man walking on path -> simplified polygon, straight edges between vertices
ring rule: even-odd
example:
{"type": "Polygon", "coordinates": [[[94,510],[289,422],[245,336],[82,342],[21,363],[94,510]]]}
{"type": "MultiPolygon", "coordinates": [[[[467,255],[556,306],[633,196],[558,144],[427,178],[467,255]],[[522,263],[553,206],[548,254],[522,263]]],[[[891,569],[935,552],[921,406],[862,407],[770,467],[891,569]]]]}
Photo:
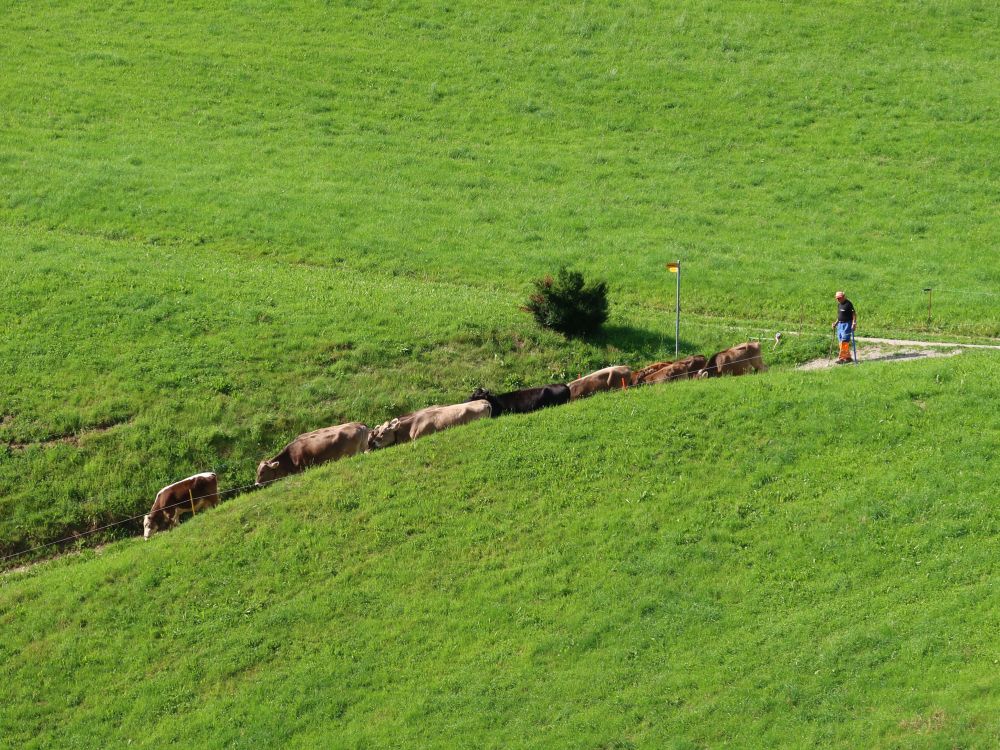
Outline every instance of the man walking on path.
{"type": "Polygon", "coordinates": [[[852,362],[850,347],[853,334],[856,327],[857,319],[856,311],[851,301],[847,299],[843,291],[837,291],[835,297],[838,303],[838,317],[833,327],[836,331],[840,348],[837,363],[840,364],[852,362]]]}

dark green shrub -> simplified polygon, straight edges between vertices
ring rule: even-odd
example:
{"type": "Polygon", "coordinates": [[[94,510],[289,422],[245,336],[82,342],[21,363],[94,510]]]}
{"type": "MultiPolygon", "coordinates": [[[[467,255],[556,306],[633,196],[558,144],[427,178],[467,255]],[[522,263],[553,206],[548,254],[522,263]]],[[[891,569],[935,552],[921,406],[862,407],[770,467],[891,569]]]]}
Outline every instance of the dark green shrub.
{"type": "Polygon", "coordinates": [[[604,281],[586,285],[582,274],[564,267],[559,269],[555,278],[547,276],[534,282],[535,291],[522,309],[531,313],[540,325],[563,333],[568,336],[584,336],[596,333],[608,318],[607,285],[604,281]]]}

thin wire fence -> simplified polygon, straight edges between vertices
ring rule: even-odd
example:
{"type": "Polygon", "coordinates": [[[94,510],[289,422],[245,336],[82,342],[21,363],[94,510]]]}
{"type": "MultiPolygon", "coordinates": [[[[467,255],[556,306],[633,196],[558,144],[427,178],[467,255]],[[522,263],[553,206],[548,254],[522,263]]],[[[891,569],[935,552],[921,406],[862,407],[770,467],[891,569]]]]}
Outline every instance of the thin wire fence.
{"type": "MultiPolygon", "coordinates": [[[[76,533],[66,537],[0,557],[0,564],[8,560],[52,547],[70,543],[94,534],[131,523],[146,516],[148,512],[126,518],[92,529],[76,533]]],[[[246,485],[196,497],[190,497],[176,503],[164,507],[157,510],[170,510],[178,507],[192,505],[196,501],[209,498],[214,495],[220,497],[267,485],[280,480],[276,479],[250,485],[246,485]]]]}
{"type": "Polygon", "coordinates": [[[945,288],[932,287],[932,291],[935,293],[940,293],[959,294],[969,296],[989,296],[991,297],[1000,296],[1000,293],[991,291],[965,290],[961,290],[945,288]]]}
{"type": "MultiPolygon", "coordinates": [[[[149,514],[144,513],[133,516],[92,529],[81,532],[24,550],[9,554],[0,558],[0,565],[12,559],[56,546],[70,543],[94,534],[131,523],[149,514]]],[[[693,374],[689,371],[653,382],[625,383],[623,378],[621,390],[625,390],[656,385],[665,382],[687,379],[698,379],[698,372],[702,372],[707,369],[711,358],[707,358],[706,366],[693,374]]],[[[281,480],[276,479],[258,483],[232,488],[214,493],[220,497],[262,487],[281,480]]],[[[206,495],[195,498],[188,498],[159,510],[167,510],[190,504],[197,500],[205,499],[213,495],[206,495]]],[[[726,362],[725,364],[730,365],[756,360],[762,354],[753,355],[726,362]]],[[[664,364],[664,368],[676,363],[672,361],[664,364]]],[[[722,372],[716,376],[723,376],[722,372]]]]}
{"type": "MultiPolygon", "coordinates": [[[[66,537],[0,557],[0,565],[15,558],[38,552],[50,548],[71,543],[100,532],[126,525],[145,517],[149,513],[142,513],[94,528],[73,534],[66,537]]],[[[218,497],[235,494],[251,489],[256,489],[280,480],[276,479],[215,492],[218,497]]],[[[196,501],[212,497],[212,494],[195,497],[190,497],[157,510],[169,510],[183,506],[192,505],[196,501]]],[[[624,389],[658,384],[656,383],[640,383],[633,385],[629,383],[625,385],[624,389]]],[[[749,357],[744,359],[732,360],[732,364],[750,360],[756,357],[749,357]]],[[[683,376],[679,376],[665,379],[670,380],[679,379],[683,376]]]]}

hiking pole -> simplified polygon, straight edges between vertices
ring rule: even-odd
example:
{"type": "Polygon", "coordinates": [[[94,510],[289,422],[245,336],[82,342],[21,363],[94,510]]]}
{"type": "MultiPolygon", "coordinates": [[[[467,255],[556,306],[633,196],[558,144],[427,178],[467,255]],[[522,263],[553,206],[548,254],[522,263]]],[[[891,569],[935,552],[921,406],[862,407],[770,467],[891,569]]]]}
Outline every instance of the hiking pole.
{"type": "Polygon", "coordinates": [[[828,358],[832,356],[837,340],[837,333],[835,327],[833,333],[833,337],[828,353],[828,358]]]}
{"type": "Polygon", "coordinates": [[[858,364],[859,362],[857,355],[856,341],[853,327],[852,326],[851,335],[851,341],[853,353],[854,361],[855,364],[858,364]]]}

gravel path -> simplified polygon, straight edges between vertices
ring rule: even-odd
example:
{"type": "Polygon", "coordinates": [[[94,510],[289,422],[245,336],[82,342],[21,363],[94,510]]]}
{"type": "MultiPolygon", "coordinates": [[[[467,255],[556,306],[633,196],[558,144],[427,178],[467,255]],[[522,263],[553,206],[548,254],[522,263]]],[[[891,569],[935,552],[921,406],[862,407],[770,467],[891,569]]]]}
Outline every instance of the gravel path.
{"type": "Polygon", "coordinates": [[[949,342],[937,342],[895,339],[864,337],[856,337],[857,342],[891,345],[896,346],[923,347],[962,348],[1000,350],[1000,345],[976,344],[972,344],[949,342]]]}
{"type": "MultiPolygon", "coordinates": [[[[1000,345],[929,341],[872,337],[856,337],[859,362],[886,361],[897,361],[937,357],[956,356],[966,349],[1000,350],[1000,345]]],[[[798,366],[797,370],[812,370],[829,368],[836,365],[835,355],[813,360],[798,366]]],[[[796,332],[789,332],[793,335],[801,335],[796,332]]]]}
{"type": "MultiPolygon", "coordinates": [[[[889,349],[876,346],[870,347],[858,346],[858,364],[870,362],[885,361],[898,361],[955,356],[961,354],[963,350],[959,348],[948,351],[930,348],[916,349],[889,349]]],[[[812,360],[796,367],[797,370],[814,370],[831,368],[836,366],[836,358],[833,356],[812,360]]]]}

